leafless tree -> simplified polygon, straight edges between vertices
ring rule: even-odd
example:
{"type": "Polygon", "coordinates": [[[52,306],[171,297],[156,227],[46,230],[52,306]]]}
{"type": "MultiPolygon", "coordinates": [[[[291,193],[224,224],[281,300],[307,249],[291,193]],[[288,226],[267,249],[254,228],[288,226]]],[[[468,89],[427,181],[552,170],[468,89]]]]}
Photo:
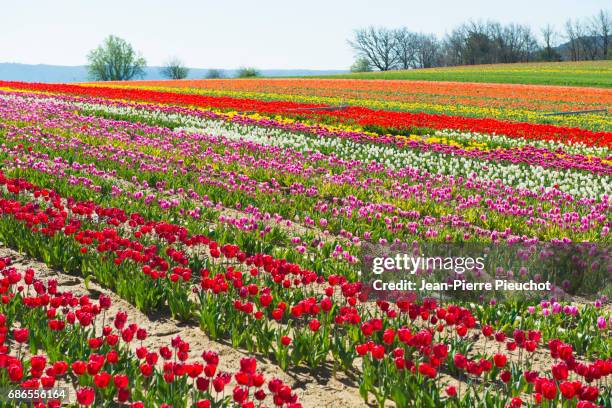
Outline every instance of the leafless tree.
{"type": "Polygon", "coordinates": [[[366,58],[372,65],[381,71],[386,71],[394,68],[397,62],[396,41],[394,31],[386,28],[376,28],[372,26],[368,28],[355,30],[354,39],[348,41],[351,47],[354,49],[358,56],[366,58]]]}
{"type": "Polygon", "coordinates": [[[466,56],[466,51],[464,34],[461,30],[455,29],[448,35],[446,37],[443,44],[443,53],[442,57],[445,65],[449,66],[460,65],[465,62],[466,56]]]}
{"type": "Polygon", "coordinates": [[[509,45],[507,48],[507,55],[510,62],[523,62],[530,61],[533,57],[537,49],[537,41],[533,35],[530,28],[528,26],[515,24],[506,25],[506,34],[509,39],[509,45]]]}
{"type": "Polygon", "coordinates": [[[416,55],[418,51],[418,35],[404,27],[396,30],[394,30],[395,42],[395,50],[399,68],[404,69],[416,68],[416,55]]]}
{"type": "Polygon", "coordinates": [[[612,30],[612,19],[608,11],[601,10],[597,15],[589,19],[576,20],[568,19],[560,34],[550,23],[540,30],[543,42],[541,46],[529,26],[518,24],[503,24],[492,21],[469,21],[455,28],[441,41],[432,34],[415,33],[404,27],[397,29],[376,28],[372,27],[355,30],[354,39],[348,42],[357,53],[357,57],[366,59],[372,67],[382,71],[399,68],[404,69],[444,66],[501,63],[526,62],[535,60],[558,61],[565,59],[576,61],[586,59],[608,58],[610,54],[612,30]],[[564,37],[568,42],[558,46],[560,37],[564,37]]]}
{"type": "Polygon", "coordinates": [[[416,37],[417,50],[415,55],[416,63],[419,68],[429,68],[437,66],[440,64],[440,44],[436,37],[432,34],[418,34],[416,37]]]}
{"type": "Polygon", "coordinates": [[[593,60],[597,59],[599,47],[598,46],[598,39],[597,34],[593,32],[589,26],[588,21],[582,21],[576,20],[574,24],[574,29],[577,37],[577,41],[579,42],[583,58],[589,60],[593,60]]]}
{"type": "Polygon", "coordinates": [[[612,19],[607,11],[601,10],[597,15],[588,20],[568,20],[565,25],[565,34],[568,41],[567,48],[568,58],[574,61],[585,60],[594,60],[600,58],[607,58],[610,45],[610,37],[612,29],[612,19]]]}
{"type": "Polygon", "coordinates": [[[555,49],[557,42],[558,37],[558,33],[555,28],[551,24],[547,24],[544,28],[541,29],[541,34],[543,39],[544,45],[540,52],[540,56],[542,60],[547,61],[560,61],[562,58],[560,53],[555,49]]]}
{"type": "Polygon", "coordinates": [[[472,21],[464,25],[462,30],[465,36],[464,41],[466,50],[465,55],[466,59],[463,63],[472,65],[477,64],[485,64],[494,63],[495,59],[493,53],[495,46],[488,26],[481,22],[476,22],[472,21]]]}
{"type": "Polygon", "coordinates": [[[553,25],[549,24],[548,24],[540,30],[543,38],[545,48],[548,49],[552,49],[553,45],[553,44],[556,40],[557,34],[553,25]]]}
{"type": "Polygon", "coordinates": [[[568,19],[565,24],[565,34],[568,41],[567,46],[568,56],[570,60],[575,61],[580,60],[581,54],[581,45],[579,41],[579,33],[577,32],[577,28],[571,19],[568,19]]]}
{"type": "Polygon", "coordinates": [[[612,28],[612,18],[607,10],[600,10],[600,12],[594,17],[591,22],[591,27],[592,35],[598,39],[599,49],[601,50],[600,55],[603,59],[607,59],[609,47],[610,47],[610,39],[612,28]]]}
{"type": "Polygon", "coordinates": [[[541,58],[546,61],[556,61],[560,60],[561,56],[554,48],[557,40],[558,34],[555,29],[551,24],[547,24],[546,26],[541,29],[541,33],[544,45],[541,51],[541,58]]]}

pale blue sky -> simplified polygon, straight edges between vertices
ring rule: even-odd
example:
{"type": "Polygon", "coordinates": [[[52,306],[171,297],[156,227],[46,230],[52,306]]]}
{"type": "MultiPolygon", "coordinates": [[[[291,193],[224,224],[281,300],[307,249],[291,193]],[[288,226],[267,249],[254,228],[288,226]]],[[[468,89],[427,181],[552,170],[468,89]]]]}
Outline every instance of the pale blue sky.
{"type": "Polygon", "coordinates": [[[0,62],[40,63],[82,66],[86,61],[86,53],[109,34],[115,34],[131,42],[145,57],[150,65],[160,65],[169,55],[177,55],[190,67],[234,68],[245,65],[266,68],[345,69],[352,63],[353,54],[346,41],[355,28],[371,25],[392,27],[406,26],[415,31],[431,32],[442,35],[458,24],[469,19],[490,19],[528,24],[538,33],[540,26],[550,23],[560,29],[566,19],[594,15],[600,8],[610,8],[610,1],[602,0],[437,0],[309,0],[305,1],[275,0],[215,0],[167,0],[0,0],[0,62]]]}

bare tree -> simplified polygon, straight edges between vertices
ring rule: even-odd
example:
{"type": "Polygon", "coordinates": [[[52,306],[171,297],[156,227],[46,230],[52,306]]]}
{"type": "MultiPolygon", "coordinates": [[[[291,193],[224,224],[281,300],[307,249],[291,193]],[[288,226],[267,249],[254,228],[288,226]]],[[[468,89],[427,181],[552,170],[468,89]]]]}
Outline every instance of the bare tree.
{"type": "Polygon", "coordinates": [[[188,76],[189,70],[182,62],[181,60],[176,57],[172,57],[168,59],[168,60],[160,70],[161,75],[169,79],[177,80],[184,79],[188,76]]]}
{"type": "Polygon", "coordinates": [[[418,34],[416,40],[417,47],[416,56],[416,63],[419,68],[431,68],[439,65],[440,57],[440,45],[436,37],[432,34],[418,34]]]}
{"type": "Polygon", "coordinates": [[[368,59],[371,65],[382,71],[386,71],[394,68],[397,62],[396,41],[395,36],[393,31],[385,28],[380,28],[370,27],[368,28],[355,30],[354,39],[348,41],[349,45],[354,49],[358,56],[368,59]]]}
{"type": "Polygon", "coordinates": [[[455,29],[448,35],[446,37],[443,44],[443,55],[444,65],[451,66],[463,64],[466,58],[466,54],[465,37],[464,32],[460,29],[455,29]]]}
{"type": "Polygon", "coordinates": [[[540,30],[544,41],[544,45],[546,49],[552,49],[553,44],[556,40],[556,38],[557,34],[553,25],[549,24],[548,24],[540,30]]]}
{"type": "Polygon", "coordinates": [[[466,50],[466,59],[465,63],[472,65],[479,64],[487,64],[495,62],[493,51],[495,49],[495,45],[491,37],[488,27],[484,24],[479,22],[477,23],[473,21],[464,26],[464,31],[466,34],[465,42],[466,50]]]}
{"type": "Polygon", "coordinates": [[[565,24],[565,34],[568,41],[567,45],[569,55],[568,56],[572,61],[576,61],[580,60],[581,52],[581,45],[579,41],[579,35],[576,31],[574,24],[571,19],[568,19],[565,24]]]}
{"type": "Polygon", "coordinates": [[[512,39],[508,48],[508,53],[510,56],[510,62],[527,62],[533,60],[537,54],[539,48],[538,43],[529,26],[516,24],[511,24],[506,27],[506,34],[509,39],[512,39]]]}
{"type": "Polygon", "coordinates": [[[544,46],[541,52],[541,58],[546,61],[556,61],[560,60],[561,56],[553,47],[555,46],[557,39],[558,34],[555,29],[551,24],[548,24],[540,30],[543,38],[544,46]]]}
{"type": "Polygon", "coordinates": [[[583,58],[589,60],[593,60],[597,59],[598,53],[598,41],[597,34],[592,32],[587,21],[581,22],[583,21],[576,20],[574,24],[574,28],[577,38],[577,40],[580,45],[581,50],[583,58]]]}
{"type": "Polygon", "coordinates": [[[418,34],[409,31],[406,27],[394,30],[395,42],[395,49],[396,57],[398,62],[399,68],[404,69],[417,68],[416,55],[418,51],[418,34]]]}
{"type": "Polygon", "coordinates": [[[598,39],[598,43],[600,44],[601,54],[600,54],[603,59],[607,59],[609,47],[610,47],[610,39],[612,28],[612,18],[607,10],[601,10],[593,19],[591,23],[592,29],[592,35],[598,39]]]}
{"type": "Polygon", "coordinates": [[[529,26],[515,23],[505,24],[492,21],[469,21],[455,28],[441,40],[431,34],[421,34],[413,32],[404,27],[397,29],[376,28],[372,27],[356,30],[353,39],[348,41],[359,57],[367,60],[372,67],[380,70],[421,68],[439,66],[468,65],[480,64],[526,62],[535,60],[558,61],[565,59],[576,61],[586,59],[608,58],[611,52],[612,20],[608,11],[601,10],[597,15],[589,19],[576,20],[568,19],[560,34],[550,23],[541,29],[542,45],[538,40],[529,26]],[[560,37],[564,37],[568,42],[558,47],[560,37]]]}
{"type": "Polygon", "coordinates": [[[578,20],[568,20],[565,25],[566,37],[568,41],[567,47],[568,56],[572,61],[585,60],[594,60],[600,58],[607,58],[610,45],[610,36],[612,29],[612,21],[607,11],[601,10],[600,13],[589,20],[584,21],[578,20]]]}

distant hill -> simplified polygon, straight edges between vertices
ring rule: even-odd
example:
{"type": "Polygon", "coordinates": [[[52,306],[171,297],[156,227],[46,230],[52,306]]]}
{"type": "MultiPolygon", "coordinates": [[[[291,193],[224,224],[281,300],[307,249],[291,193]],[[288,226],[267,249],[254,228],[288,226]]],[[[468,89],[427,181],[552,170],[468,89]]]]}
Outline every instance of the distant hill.
{"type": "MultiPolygon", "coordinates": [[[[60,83],[89,81],[86,66],[64,66],[40,64],[36,65],[13,63],[0,63],[0,80],[5,80],[35,82],[60,83]]],[[[313,76],[318,75],[341,74],[349,71],[339,70],[278,69],[277,69],[263,69],[259,72],[264,76],[271,77],[294,76],[313,76]]],[[[147,67],[144,79],[151,80],[164,79],[160,74],[160,67],[147,67]]],[[[189,78],[202,78],[206,76],[208,69],[196,68],[190,68],[189,78]]],[[[235,76],[237,70],[226,70],[222,69],[223,76],[230,78],[235,76]]]]}

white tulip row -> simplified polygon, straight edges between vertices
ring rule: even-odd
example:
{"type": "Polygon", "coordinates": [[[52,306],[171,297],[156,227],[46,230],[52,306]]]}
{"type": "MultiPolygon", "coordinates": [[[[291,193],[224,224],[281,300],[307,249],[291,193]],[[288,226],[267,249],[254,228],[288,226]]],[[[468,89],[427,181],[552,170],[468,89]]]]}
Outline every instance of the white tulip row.
{"type": "MultiPolygon", "coordinates": [[[[323,137],[311,134],[289,132],[278,128],[239,124],[234,122],[208,119],[184,114],[171,114],[156,110],[109,105],[59,101],[49,98],[48,100],[63,104],[67,103],[87,112],[102,111],[118,115],[133,116],[150,120],[169,121],[182,125],[177,130],[195,133],[211,134],[233,140],[242,140],[260,144],[294,149],[303,152],[320,152],[334,155],[346,160],[359,160],[366,163],[374,161],[394,170],[410,167],[430,173],[464,177],[472,175],[482,179],[497,180],[506,185],[536,191],[542,188],[551,188],[556,185],[559,189],[576,197],[599,198],[612,192],[612,178],[607,175],[600,175],[578,170],[546,168],[532,165],[505,163],[474,159],[466,157],[402,148],[389,144],[361,143],[347,138],[335,137],[323,137]]],[[[491,141],[495,144],[520,147],[529,143],[523,139],[512,139],[504,136],[463,133],[448,131],[436,132],[436,136],[459,140],[491,141]]],[[[570,146],[552,142],[536,141],[528,141],[532,145],[549,149],[561,147],[568,153],[588,154],[607,157],[609,149],[597,148],[576,145],[570,146]]]]}

